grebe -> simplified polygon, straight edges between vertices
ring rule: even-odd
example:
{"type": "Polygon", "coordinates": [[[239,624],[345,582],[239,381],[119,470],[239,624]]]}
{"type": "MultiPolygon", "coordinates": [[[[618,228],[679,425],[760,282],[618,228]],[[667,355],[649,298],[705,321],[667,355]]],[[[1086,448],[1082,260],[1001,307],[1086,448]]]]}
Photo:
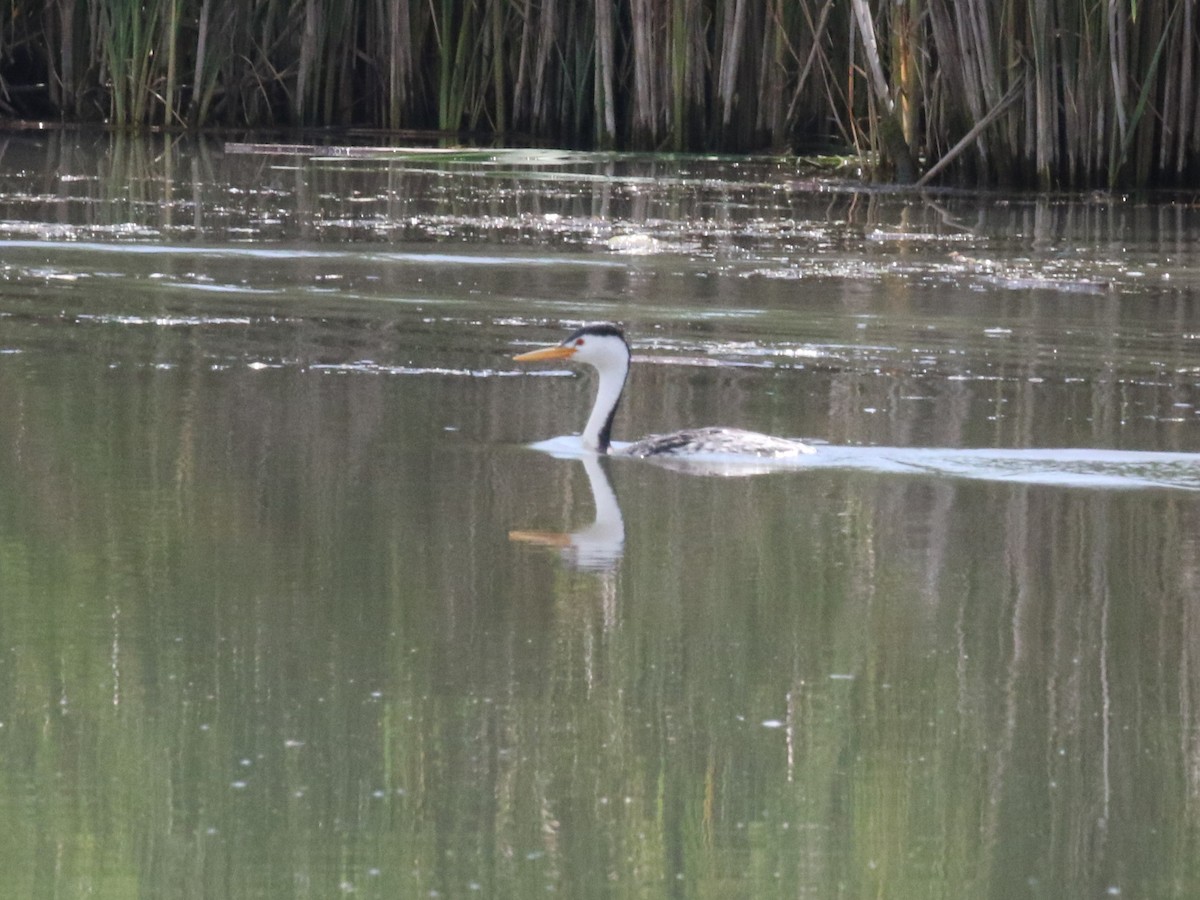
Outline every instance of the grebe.
{"type": "Polygon", "coordinates": [[[613,421],[629,370],[631,356],[629,346],[621,329],[611,324],[594,324],[580,328],[559,344],[515,356],[513,361],[526,362],[564,359],[589,365],[597,371],[599,380],[595,401],[582,435],[583,448],[597,453],[637,457],[672,456],[699,454],[713,454],[776,458],[814,453],[813,448],[799,441],[731,428],[709,427],[648,436],[631,444],[615,447],[610,443],[613,421]]]}

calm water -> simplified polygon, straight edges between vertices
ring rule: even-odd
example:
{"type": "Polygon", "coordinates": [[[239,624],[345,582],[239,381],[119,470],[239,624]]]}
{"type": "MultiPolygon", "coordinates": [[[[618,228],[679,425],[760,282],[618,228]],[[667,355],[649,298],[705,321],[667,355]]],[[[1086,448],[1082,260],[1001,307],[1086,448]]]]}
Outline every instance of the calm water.
{"type": "Polygon", "coordinates": [[[1187,898],[1200,895],[1200,206],[1195,197],[904,195],[849,191],[786,162],[544,155],[338,156],[46,135],[0,141],[0,896],[9,897],[440,897],[1187,898]],[[591,398],[591,381],[550,365],[521,370],[509,357],[593,318],[624,322],[637,357],[617,436],[716,423],[823,441],[813,465],[736,478],[569,452],[591,398]]]}

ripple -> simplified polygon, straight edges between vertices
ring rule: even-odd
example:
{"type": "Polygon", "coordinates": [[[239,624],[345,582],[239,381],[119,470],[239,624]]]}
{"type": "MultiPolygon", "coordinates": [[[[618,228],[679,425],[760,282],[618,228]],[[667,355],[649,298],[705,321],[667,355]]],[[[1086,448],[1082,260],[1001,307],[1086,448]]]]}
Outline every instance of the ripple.
{"type": "MultiPolygon", "coordinates": [[[[913,475],[1088,489],[1135,489],[1158,488],[1200,491],[1200,454],[1079,448],[912,448],[833,445],[800,437],[815,449],[812,455],[768,459],[724,453],[704,453],[666,458],[647,457],[643,460],[687,474],[732,477],[815,470],[855,470],[882,474],[913,475]]],[[[528,446],[557,458],[578,459],[596,455],[582,446],[579,435],[557,436],[528,446]]],[[[615,451],[629,445],[625,442],[613,441],[615,451]]]]}

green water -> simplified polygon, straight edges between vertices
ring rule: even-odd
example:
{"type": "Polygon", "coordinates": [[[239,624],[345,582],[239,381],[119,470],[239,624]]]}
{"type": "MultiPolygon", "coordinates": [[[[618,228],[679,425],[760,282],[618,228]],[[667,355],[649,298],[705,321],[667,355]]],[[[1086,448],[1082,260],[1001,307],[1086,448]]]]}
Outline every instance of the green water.
{"type": "Polygon", "coordinates": [[[124,143],[54,135],[6,139],[0,169],[0,897],[505,897],[1188,898],[1200,893],[1200,509],[1190,456],[1148,488],[1146,453],[1200,454],[1200,212],[1189,198],[1035,198],[860,193],[798,176],[787,162],[528,155],[438,160],[223,153],[220,145],[124,143]],[[724,424],[864,449],[1014,450],[1119,451],[1104,486],[995,478],[968,455],[907,470],[832,465],[732,479],[624,460],[560,459],[525,445],[580,429],[592,384],[556,368],[520,369],[509,357],[600,317],[626,324],[637,360],[616,430],[623,439],[685,425],[724,424]]]}

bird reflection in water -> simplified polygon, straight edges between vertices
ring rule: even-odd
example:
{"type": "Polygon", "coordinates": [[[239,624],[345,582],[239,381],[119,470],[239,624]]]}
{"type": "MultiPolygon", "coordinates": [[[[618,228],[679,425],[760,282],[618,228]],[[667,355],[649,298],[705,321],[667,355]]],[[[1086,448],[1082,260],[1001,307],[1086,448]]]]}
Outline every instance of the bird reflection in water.
{"type": "Polygon", "coordinates": [[[579,458],[585,472],[594,502],[595,520],[587,527],[569,533],[542,531],[514,530],[509,532],[510,541],[556,548],[567,565],[575,570],[603,572],[615,569],[623,554],[625,534],[623,519],[618,501],[598,456],[587,455],[579,458]]]}

